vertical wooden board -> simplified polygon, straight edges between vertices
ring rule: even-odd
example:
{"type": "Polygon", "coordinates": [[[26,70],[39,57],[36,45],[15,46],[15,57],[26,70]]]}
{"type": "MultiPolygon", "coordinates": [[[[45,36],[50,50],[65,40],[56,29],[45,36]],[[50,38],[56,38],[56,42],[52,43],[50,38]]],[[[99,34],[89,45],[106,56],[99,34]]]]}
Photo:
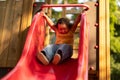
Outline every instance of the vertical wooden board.
{"type": "Polygon", "coordinates": [[[107,79],[108,80],[110,80],[110,30],[109,26],[110,28],[109,24],[109,20],[110,22],[109,17],[109,0],[106,0],[105,4],[106,2],[106,11],[105,9],[106,13],[105,17],[106,19],[106,23],[105,21],[106,25],[106,28],[105,26],[106,30],[105,28],[106,32],[106,59],[107,65],[106,63],[107,68],[106,66],[107,75],[106,73],[107,79]]]}
{"type": "Polygon", "coordinates": [[[15,3],[15,1],[13,0],[14,1],[8,0],[7,1],[6,6],[6,10],[4,22],[3,31],[1,42],[1,54],[2,54],[1,58],[0,62],[1,60],[0,65],[2,67],[6,67],[6,63],[7,59],[8,55],[7,57],[8,53],[9,41],[11,36],[12,22],[13,18],[13,14],[14,10],[13,11],[13,6],[15,3]]]}
{"type": "MultiPolygon", "coordinates": [[[[0,43],[1,41],[1,39],[3,30],[3,26],[5,14],[6,6],[6,1],[0,1],[0,12],[1,10],[0,15],[0,43]]],[[[0,44],[1,46],[1,43],[0,44]]]]}
{"type": "Polygon", "coordinates": [[[27,28],[25,27],[29,27],[31,23],[32,16],[33,4],[33,0],[24,0],[23,2],[23,6],[22,17],[21,30],[22,31],[23,31],[27,28]]]}
{"type": "Polygon", "coordinates": [[[30,26],[32,18],[33,6],[33,4],[34,0],[28,0],[28,4],[27,2],[28,6],[27,5],[28,13],[28,19],[27,26],[30,26]]]}
{"type": "Polygon", "coordinates": [[[22,7],[23,1],[21,0],[20,1],[16,1],[14,7],[14,11],[13,15],[14,15],[13,19],[13,23],[11,33],[12,31],[11,36],[11,37],[9,45],[8,57],[7,61],[7,65],[5,66],[10,67],[14,67],[19,59],[21,53],[20,48],[21,47],[20,44],[20,39],[19,32],[21,17],[22,11],[22,7]]]}
{"type": "Polygon", "coordinates": [[[20,46],[22,46],[21,49],[22,51],[25,40],[26,36],[25,35],[26,32],[24,32],[26,28],[27,26],[28,28],[27,24],[28,18],[28,9],[27,8],[28,4],[27,1],[29,0],[23,0],[22,13],[21,19],[22,17],[21,21],[20,32],[20,39],[21,41],[20,46]]]}
{"type": "Polygon", "coordinates": [[[106,1],[102,0],[99,0],[99,80],[110,80],[110,50],[109,52],[110,46],[109,31],[109,0],[104,0],[106,1]]]}
{"type": "MultiPolygon", "coordinates": [[[[20,30],[21,35],[20,33],[21,39],[20,37],[21,41],[21,45],[19,45],[23,47],[26,37],[27,32],[25,31],[28,31],[28,28],[30,25],[32,17],[32,12],[33,4],[33,0],[23,0],[23,4],[22,17],[20,30]]],[[[22,48],[21,49],[22,51],[22,48]]]]}
{"type": "Polygon", "coordinates": [[[87,21],[89,25],[89,55],[88,53],[89,57],[89,68],[92,67],[94,67],[95,71],[96,69],[96,49],[94,47],[96,44],[97,39],[96,38],[96,32],[97,34],[96,30],[97,26],[96,28],[95,25],[97,20],[96,19],[97,13],[96,12],[96,8],[95,3],[97,2],[86,2],[85,4],[89,5],[90,8],[87,12],[87,21]]]}
{"type": "MultiPolygon", "coordinates": [[[[4,20],[6,8],[6,1],[0,1],[0,12],[1,10],[0,15],[0,56],[1,54],[1,43],[2,45],[1,41],[3,32],[4,20]]],[[[1,55],[0,57],[1,59],[1,55]]]]}
{"type": "Polygon", "coordinates": [[[1,48],[2,44],[2,40],[1,42],[2,38],[3,30],[4,23],[4,20],[6,8],[6,1],[0,1],[0,12],[1,10],[0,15],[0,68],[2,65],[2,61],[4,61],[3,56],[7,55],[5,54],[3,54],[2,51],[2,46],[1,48]]]}

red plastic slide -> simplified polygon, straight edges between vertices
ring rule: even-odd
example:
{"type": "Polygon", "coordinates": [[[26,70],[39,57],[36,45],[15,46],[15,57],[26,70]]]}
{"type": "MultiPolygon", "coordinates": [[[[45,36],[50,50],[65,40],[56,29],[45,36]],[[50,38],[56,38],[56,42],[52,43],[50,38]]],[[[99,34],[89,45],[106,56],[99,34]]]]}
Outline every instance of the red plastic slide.
{"type": "Polygon", "coordinates": [[[22,54],[21,58],[20,59],[14,69],[1,79],[2,80],[88,80],[88,27],[86,21],[86,14],[84,13],[81,14],[81,20],[80,35],[79,52],[79,54],[78,59],[71,59],[61,64],[57,65],[53,65],[52,63],[46,66],[40,63],[36,58],[36,53],[39,46],[41,50],[44,46],[45,29],[45,21],[41,14],[38,12],[34,17],[30,27],[27,35],[26,40],[22,54]]]}

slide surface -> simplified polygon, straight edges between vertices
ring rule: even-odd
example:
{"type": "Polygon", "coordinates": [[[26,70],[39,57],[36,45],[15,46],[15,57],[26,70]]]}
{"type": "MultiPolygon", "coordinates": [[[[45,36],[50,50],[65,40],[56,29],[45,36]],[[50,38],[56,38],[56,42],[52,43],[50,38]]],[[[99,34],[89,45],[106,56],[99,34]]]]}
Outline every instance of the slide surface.
{"type": "Polygon", "coordinates": [[[39,48],[40,50],[43,49],[44,45],[45,31],[45,21],[39,11],[34,17],[33,19],[27,35],[26,40],[22,53],[21,57],[14,69],[11,71],[0,80],[88,80],[88,28],[86,20],[86,15],[85,13],[81,13],[81,18],[80,35],[80,42],[78,46],[79,46],[78,59],[71,59],[61,64],[57,65],[53,65],[52,63],[46,66],[42,64],[37,60],[36,55],[37,49],[39,48]]]}

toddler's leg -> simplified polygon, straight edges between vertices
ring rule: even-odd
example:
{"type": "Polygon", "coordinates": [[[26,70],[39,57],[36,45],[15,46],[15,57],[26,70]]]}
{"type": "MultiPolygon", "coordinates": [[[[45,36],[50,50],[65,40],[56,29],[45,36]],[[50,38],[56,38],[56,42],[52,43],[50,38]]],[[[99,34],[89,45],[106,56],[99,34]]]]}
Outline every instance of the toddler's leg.
{"type": "Polygon", "coordinates": [[[56,53],[53,60],[54,63],[57,64],[60,62],[64,61],[66,59],[70,58],[72,56],[73,52],[73,50],[71,46],[67,44],[61,44],[56,53]]]}
{"type": "Polygon", "coordinates": [[[59,51],[54,55],[52,63],[54,64],[58,64],[60,62],[61,58],[60,52],[59,51]]]}
{"type": "Polygon", "coordinates": [[[44,65],[48,65],[49,63],[48,59],[46,57],[43,52],[39,52],[37,53],[37,57],[44,65]]]}
{"type": "Polygon", "coordinates": [[[57,45],[51,44],[46,47],[39,53],[37,57],[38,57],[38,58],[44,65],[48,65],[49,63],[52,59],[57,49],[57,45]]]}

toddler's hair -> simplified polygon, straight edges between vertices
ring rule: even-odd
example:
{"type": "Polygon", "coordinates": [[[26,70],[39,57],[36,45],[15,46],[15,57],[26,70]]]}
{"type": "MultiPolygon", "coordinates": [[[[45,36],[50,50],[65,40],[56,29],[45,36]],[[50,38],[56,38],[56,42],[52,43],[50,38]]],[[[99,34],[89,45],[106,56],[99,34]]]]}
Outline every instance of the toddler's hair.
{"type": "Polygon", "coordinates": [[[57,22],[55,26],[58,28],[58,24],[65,24],[66,25],[68,29],[72,29],[71,28],[73,24],[69,22],[71,21],[67,18],[60,18],[57,22]]]}

